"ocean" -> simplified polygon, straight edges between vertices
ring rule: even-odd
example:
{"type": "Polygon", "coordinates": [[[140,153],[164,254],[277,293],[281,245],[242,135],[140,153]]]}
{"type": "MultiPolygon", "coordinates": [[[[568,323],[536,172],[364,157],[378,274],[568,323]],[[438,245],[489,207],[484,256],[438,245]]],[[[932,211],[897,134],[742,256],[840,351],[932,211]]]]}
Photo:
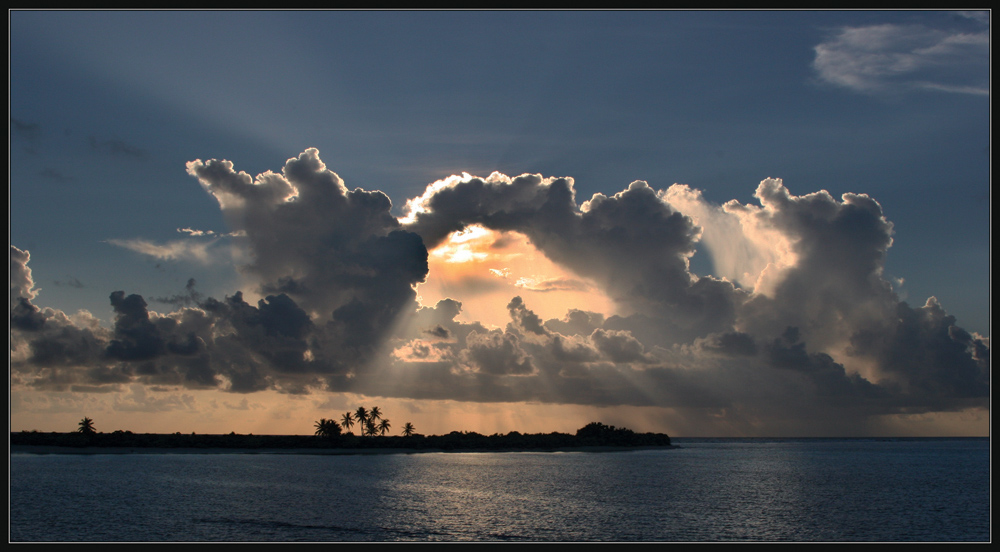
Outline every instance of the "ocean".
{"type": "Polygon", "coordinates": [[[429,453],[378,455],[196,454],[10,454],[10,542],[354,542],[385,541],[672,542],[733,541],[737,542],[956,541],[990,541],[990,439],[676,439],[674,449],[602,452],[429,453]]]}

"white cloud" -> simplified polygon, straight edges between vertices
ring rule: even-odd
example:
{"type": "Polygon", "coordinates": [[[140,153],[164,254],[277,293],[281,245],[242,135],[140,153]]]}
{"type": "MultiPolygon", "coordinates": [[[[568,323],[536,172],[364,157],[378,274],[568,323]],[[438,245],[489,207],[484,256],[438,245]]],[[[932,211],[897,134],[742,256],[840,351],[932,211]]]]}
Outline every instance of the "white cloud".
{"type": "Polygon", "coordinates": [[[208,250],[215,242],[215,240],[208,242],[189,241],[185,240],[167,242],[162,244],[158,244],[148,240],[140,239],[125,240],[121,239],[109,239],[107,243],[162,260],[172,260],[195,261],[201,263],[208,263],[213,259],[208,250]]]}
{"type": "Polygon", "coordinates": [[[915,90],[935,90],[944,92],[983,95],[989,95],[989,30],[973,32],[933,29],[918,25],[901,25],[885,24],[861,27],[844,27],[828,40],[816,46],[813,66],[821,80],[864,93],[876,93],[915,90]]]}

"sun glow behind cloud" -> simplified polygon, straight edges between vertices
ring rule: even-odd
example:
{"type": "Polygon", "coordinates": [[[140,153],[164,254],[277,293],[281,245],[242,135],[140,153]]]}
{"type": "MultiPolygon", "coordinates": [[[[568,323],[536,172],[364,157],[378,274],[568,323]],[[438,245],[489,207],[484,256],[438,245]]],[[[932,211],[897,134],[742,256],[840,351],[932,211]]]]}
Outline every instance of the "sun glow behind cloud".
{"type": "Polygon", "coordinates": [[[429,272],[425,282],[417,286],[420,302],[425,306],[432,306],[442,299],[450,298],[462,301],[462,312],[458,319],[468,322],[479,321],[489,326],[504,327],[511,319],[506,305],[512,297],[523,294],[542,319],[561,318],[572,308],[582,308],[609,316],[618,312],[613,300],[594,286],[549,260],[531,244],[525,235],[514,232],[497,232],[478,225],[472,225],[454,233],[428,254],[429,272]]]}
{"type": "MultiPolygon", "coordinates": [[[[988,340],[959,328],[935,298],[919,309],[900,301],[881,272],[894,230],[878,203],[866,194],[845,193],[838,199],[824,191],[794,196],[779,179],[764,179],[754,194],[758,204],[708,204],[695,190],[679,185],[661,191],[635,180],[623,191],[577,204],[572,178],[534,175],[449,178],[410,203],[412,217],[405,227],[390,213],[391,201],[382,191],[350,190],[313,147],[287,161],[281,172],[249,178],[227,161],[190,162],[187,169],[211,195],[229,194],[241,201],[219,203],[232,232],[239,232],[252,262],[244,268],[259,301],[241,293],[196,301],[198,305],[159,315],[140,295],[113,290],[114,327],[108,330],[36,305],[29,253],[11,246],[12,381],[18,388],[118,396],[137,383],[181,393],[134,400],[197,412],[197,395],[212,389],[255,397],[286,395],[305,406],[304,397],[331,391],[329,407],[343,409],[345,393],[410,401],[459,401],[462,420],[491,428],[493,404],[539,404],[563,413],[570,403],[581,412],[606,407],[653,415],[670,410],[703,422],[687,428],[689,434],[788,435],[841,435],[845,430],[881,433],[880,417],[913,413],[984,409],[988,399],[988,340]],[[723,278],[691,273],[688,261],[700,244],[707,244],[723,278]],[[728,237],[736,252],[720,246],[728,237]]],[[[131,411],[127,396],[102,410],[131,411]]],[[[277,406],[272,415],[285,420],[289,409],[277,406]]],[[[679,424],[663,418],[657,425],[669,429],[679,424]]],[[[298,419],[315,411],[302,407],[298,419]]]]}

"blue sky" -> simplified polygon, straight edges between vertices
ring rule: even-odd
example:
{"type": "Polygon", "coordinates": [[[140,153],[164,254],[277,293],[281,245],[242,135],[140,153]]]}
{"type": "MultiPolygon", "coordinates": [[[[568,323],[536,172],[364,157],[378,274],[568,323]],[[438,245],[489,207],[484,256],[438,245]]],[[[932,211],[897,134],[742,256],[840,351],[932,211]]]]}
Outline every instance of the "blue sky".
{"type": "MultiPolygon", "coordinates": [[[[349,189],[381,190],[392,201],[392,215],[402,218],[407,200],[423,195],[428,184],[455,174],[572,177],[577,204],[600,192],[610,197],[640,179],[657,191],[678,183],[700,191],[705,203],[717,207],[731,200],[754,206],[760,181],[777,177],[794,197],[826,190],[838,201],[843,193],[869,194],[893,227],[883,275],[898,299],[918,308],[932,295],[965,331],[989,338],[989,141],[989,12],[923,11],[507,11],[349,11],[12,11],[10,15],[10,245],[29,251],[36,306],[72,313],[85,308],[110,329],[117,316],[107,297],[117,289],[144,297],[151,311],[170,312],[172,303],[154,301],[183,295],[191,277],[201,298],[254,293],[222,234],[236,230],[217,202],[185,167],[192,160],[224,159],[251,176],[282,169],[286,161],[313,147],[349,189]],[[215,232],[215,237],[195,236],[179,229],[215,232]]],[[[689,268],[695,276],[721,276],[718,257],[699,245],[689,268]]]]}

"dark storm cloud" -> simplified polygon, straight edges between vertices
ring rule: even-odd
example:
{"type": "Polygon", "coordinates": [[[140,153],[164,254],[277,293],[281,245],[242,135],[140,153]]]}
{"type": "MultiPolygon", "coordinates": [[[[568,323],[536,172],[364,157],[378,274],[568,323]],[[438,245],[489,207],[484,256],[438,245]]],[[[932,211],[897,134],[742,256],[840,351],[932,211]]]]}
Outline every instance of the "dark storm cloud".
{"type": "Polygon", "coordinates": [[[751,335],[739,332],[727,332],[720,334],[712,334],[699,344],[702,350],[711,351],[731,356],[752,356],[757,354],[757,347],[756,343],[751,335]]]}
{"type": "Polygon", "coordinates": [[[923,307],[913,309],[905,301],[896,306],[896,317],[884,320],[879,326],[860,329],[851,336],[851,354],[875,359],[886,375],[901,386],[905,395],[922,401],[952,398],[981,398],[989,396],[989,345],[981,338],[975,337],[955,324],[955,318],[944,311],[933,296],[923,307]]]}
{"type": "Polygon", "coordinates": [[[58,390],[87,385],[107,388],[129,382],[163,386],[216,387],[242,394],[271,388],[294,394],[320,389],[384,396],[482,401],[529,401],[594,405],[631,405],[697,409],[711,419],[755,431],[779,423],[817,424],[834,432],[878,415],[989,406],[989,340],[962,330],[935,300],[915,309],[900,301],[882,272],[894,229],[875,200],[861,194],[793,196],[778,179],[763,180],[757,190],[758,205],[702,205],[702,212],[728,220],[730,231],[745,233],[747,247],[770,248],[760,291],[737,289],[727,280],[691,274],[688,263],[703,230],[643,182],[634,182],[621,192],[576,204],[571,179],[534,176],[453,179],[430,186],[423,197],[411,201],[405,226],[390,214],[390,200],[379,191],[348,190],[312,148],[286,163],[281,174],[267,172],[254,179],[225,161],[191,162],[187,169],[219,203],[237,246],[249,261],[242,269],[260,299],[248,301],[240,290],[222,299],[200,297],[191,279],[183,295],[152,300],[182,308],[164,315],[150,310],[142,297],[117,290],[110,298],[116,317],[110,330],[82,314],[72,319],[59,311],[35,307],[28,253],[11,246],[11,369],[13,382],[58,390]],[[620,308],[611,315],[573,308],[561,319],[542,320],[520,296],[506,304],[510,322],[502,330],[459,319],[463,303],[450,297],[431,307],[418,305],[414,287],[428,275],[427,250],[470,223],[523,234],[551,260],[598,285],[620,308]]]}
{"type": "Polygon", "coordinates": [[[127,296],[121,291],[115,291],[110,297],[116,316],[114,328],[114,338],[107,347],[107,355],[112,358],[123,360],[145,360],[154,358],[161,355],[167,346],[160,336],[155,325],[150,321],[146,303],[141,296],[133,294],[127,296]]]}
{"type": "Polygon", "coordinates": [[[531,374],[535,369],[527,353],[521,348],[518,336],[514,333],[495,330],[484,333],[473,332],[466,338],[467,348],[464,352],[465,360],[478,371],[494,375],[522,375],[531,374]]]}
{"type": "Polygon", "coordinates": [[[765,349],[767,362],[774,368],[796,371],[809,377],[816,386],[816,392],[820,397],[835,395],[863,395],[878,396],[888,394],[884,391],[856,374],[847,374],[843,366],[835,362],[832,357],[824,353],[808,353],[805,343],[799,341],[799,333],[796,327],[788,327],[781,337],[775,338],[765,349]]]}
{"type": "Polygon", "coordinates": [[[642,363],[653,362],[650,358],[646,356],[643,345],[627,331],[599,329],[594,330],[589,339],[601,354],[612,362],[623,363],[637,362],[642,363]]]}
{"type": "Polygon", "coordinates": [[[12,327],[19,330],[29,332],[34,332],[40,330],[44,326],[45,318],[40,314],[40,310],[23,297],[18,297],[16,305],[11,310],[10,322],[12,327]]]}

